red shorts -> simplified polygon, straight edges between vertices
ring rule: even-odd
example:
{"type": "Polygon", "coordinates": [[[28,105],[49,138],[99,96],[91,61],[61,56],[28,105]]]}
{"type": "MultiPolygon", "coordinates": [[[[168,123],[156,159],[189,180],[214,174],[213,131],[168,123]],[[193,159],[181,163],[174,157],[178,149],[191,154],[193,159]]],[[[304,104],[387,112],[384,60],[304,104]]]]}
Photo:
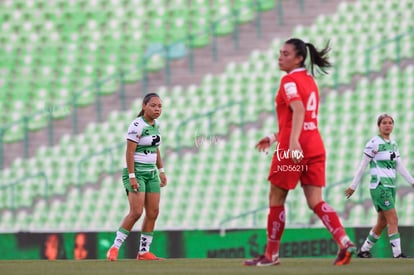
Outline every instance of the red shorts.
{"type": "Polygon", "coordinates": [[[304,158],[300,163],[296,164],[290,159],[280,159],[276,153],[273,157],[271,167],[269,173],[268,180],[274,185],[286,190],[290,190],[295,189],[298,182],[300,181],[302,186],[305,185],[310,185],[324,187],[326,183],[325,166],[326,168],[326,159],[325,154],[309,158],[304,158]]]}

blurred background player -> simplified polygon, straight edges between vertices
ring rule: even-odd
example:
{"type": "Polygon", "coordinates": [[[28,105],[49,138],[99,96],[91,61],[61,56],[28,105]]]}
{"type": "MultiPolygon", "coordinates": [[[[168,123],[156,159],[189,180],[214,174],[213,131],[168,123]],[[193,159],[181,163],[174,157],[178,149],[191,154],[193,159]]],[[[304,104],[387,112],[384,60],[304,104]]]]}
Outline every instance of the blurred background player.
{"type": "Polygon", "coordinates": [[[51,234],[45,235],[45,238],[42,244],[41,255],[41,259],[53,260],[62,259],[67,259],[62,234],[53,233],[51,234]]]}
{"type": "Polygon", "coordinates": [[[357,256],[361,258],[372,258],[370,251],[380,237],[383,230],[388,224],[388,234],[394,258],[406,258],[407,256],[402,253],[401,246],[400,235],[398,231],[398,216],[395,208],[396,190],[395,180],[397,171],[410,183],[414,186],[414,179],[406,169],[401,160],[397,144],[390,136],[394,127],[394,120],[389,114],[381,114],[377,120],[377,125],[379,129],[379,134],[375,136],[366,144],[362,160],[350,187],[346,189],[345,194],[347,198],[351,197],[358,185],[368,164],[370,165],[370,172],[371,176],[370,187],[370,192],[373,204],[377,212],[377,222],[369,233],[357,256]]]}
{"type": "Polygon", "coordinates": [[[74,239],[73,258],[76,260],[91,259],[95,259],[97,258],[96,251],[97,251],[96,246],[96,234],[94,233],[88,233],[80,232],[76,234],[74,239]]]}
{"type": "Polygon", "coordinates": [[[141,216],[145,207],[145,217],[142,226],[139,251],[137,256],[137,260],[159,260],[161,259],[149,251],[152,240],[155,223],[159,212],[160,192],[160,187],[166,186],[167,182],[159,149],[161,138],[157,118],[161,115],[162,109],[162,105],[161,100],[156,93],[149,93],[143,98],[142,109],[135,120],[129,125],[127,136],[126,161],[126,168],[123,169],[123,184],[126,190],[130,209],[117,232],[113,245],[107,252],[107,259],[111,261],[117,260],[119,249],[127,237],[134,225],[141,216]]]}
{"type": "Polygon", "coordinates": [[[333,264],[338,265],[344,265],[349,263],[356,249],[346,233],[337,214],[322,198],[322,189],[325,185],[325,175],[326,155],[324,145],[317,126],[317,119],[319,103],[319,91],[313,76],[315,64],[321,72],[326,73],[324,68],[332,66],[326,56],[330,49],[328,44],[323,50],[319,51],[311,44],[296,38],[292,38],[286,41],[281,48],[278,61],[279,68],[288,74],[282,77],[275,101],[279,128],[279,132],[263,138],[257,143],[256,148],[261,151],[267,151],[271,144],[278,140],[277,147],[274,154],[268,178],[270,182],[269,211],[267,225],[267,235],[268,239],[265,254],[254,259],[245,261],[244,264],[250,266],[266,266],[279,264],[279,250],[280,242],[285,226],[285,209],[284,205],[289,191],[295,188],[300,180],[309,208],[318,216],[329,231],[339,246],[339,252],[333,264]],[[309,51],[310,63],[311,75],[304,65],[309,51]]]}

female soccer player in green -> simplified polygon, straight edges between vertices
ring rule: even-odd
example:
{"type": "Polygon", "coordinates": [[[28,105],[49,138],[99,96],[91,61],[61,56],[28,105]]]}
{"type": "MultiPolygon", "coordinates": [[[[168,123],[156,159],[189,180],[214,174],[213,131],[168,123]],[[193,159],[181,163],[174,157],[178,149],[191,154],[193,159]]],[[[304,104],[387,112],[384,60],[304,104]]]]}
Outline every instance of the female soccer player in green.
{"type": "Polygon", "coordinates": [[[122,177],[124,187],[127,195],[130,208],[120,227],[116,233],[116,237],[112,246],[107,253],[107,259],[111,261],[116,261],[118,256],[119,249],[127,237],[133,226],[141,216],[145,207],[145,217],[142,226],[139,252],[138,250],[137,260],[161,260],[148,250],[152,241],[155,224],[159,211],[160,193],[160,187],[167,185],[167,180],[164,171],[159,148],[161,140],[157,118],[161,115],[162,105],[160,98],[156,93],[149,93],[144,97],[141,111],[133,122],[129,126],[127,135],[126,158],[126,163],[122,177]]]}
{"type": "Polygon", "coordinates": [[[414,186],[414,179],[406,169],[401,160],[397,144],[390,136],[394,127],[394,120],[389,114],[381,114],[377,120],[377,125],[379,129],[379,135],[374,136],[365,146],[363,158],[355,176],[349,188],[346,189],[345,194],[348,199],[353,194],[357,187],[368,164],[370,165],[370,172],[371,176],[370,187],[370,192],[373,204],[378,214],[377,222],[368,235],[357,256],[361,258],[371,258],[372,256],[370,252],[371,248],[375,245],[384,229],[388,224],[388,234],[393,253],[394,258],[404,258],[408,257],[401,252],[400,236],[398,229],[398,220],[397,213],[395,209],[396,187],[395,183],[396,175],[398,171],[408,182],[414,186]]]}

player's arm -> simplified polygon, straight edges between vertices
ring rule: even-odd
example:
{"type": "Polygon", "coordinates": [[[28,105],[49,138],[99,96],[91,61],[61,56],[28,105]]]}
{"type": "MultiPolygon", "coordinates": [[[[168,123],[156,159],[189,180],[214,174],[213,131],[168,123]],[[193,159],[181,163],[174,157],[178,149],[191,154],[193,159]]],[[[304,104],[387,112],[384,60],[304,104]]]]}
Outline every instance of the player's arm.
{"type": "Polygon", "coordinates": [[[372,158],[365,154],[364,154],[362,159],[358,168],[351,184],[345,191],[346,198],[349,199],[352,195],[356,189],[362,177],[365,170],[372,158]]]}
{"type": "Polygon", "coordinates": [[[299,138],[303,128],[304,119],[305,115],[305,108],[301,100],[295,100],[291,101],[289,105],[292,111],[292,128],[290,136],[289,145],[289,150],[292,159],[295,163],[300,162],[303,157],[302,150],[301,146],[299,142],[299,138]],[[297,153],[299,150],[300,154],[297,153]]]}
{"type": "Polygon", "coordinates": [[[157,148],[157,156],[156,165],[159,171],[159,175],[161,183],[161,185],[159,186],[163,187],[167,184],[167,180],[164,169],[162,160],[161,155],[159,148],[157,148]]]}
{"type": "Polygon", "coordinates": [[[397,167],[396,167],[398,172],[404,177],[407,182],[409,182],[414,188],[414,179],[408,171],[402,161],[400,157],[397,157],[396,161],[397,163],[397,167]]]}
{"type": "Polygon", "coordinates": [[[134,156],[137,145],[137,143],[136,142],[129,139],[127,139],[126,158],[126,163],[129,176],[130,180],[130,184],[133,190],[137,191],[139,187],[139,185],[136,178],[135,177],[135,167],[134,156]]]}

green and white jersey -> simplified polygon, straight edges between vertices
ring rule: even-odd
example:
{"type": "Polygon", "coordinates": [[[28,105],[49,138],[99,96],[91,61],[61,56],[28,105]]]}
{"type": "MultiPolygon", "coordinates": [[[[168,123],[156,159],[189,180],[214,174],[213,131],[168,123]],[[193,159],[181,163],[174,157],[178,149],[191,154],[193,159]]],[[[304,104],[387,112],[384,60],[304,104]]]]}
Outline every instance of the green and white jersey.
{"type": "Polygon", "coordinates": [[[370,172],[371,176],[370,187],[372,189],[376,188],[380,182],[386,187],[395,188],[396,173],[397,165],[397,160],[400,156],[398,149],[397,143],[392,139],[388,140],[384,140],[381,136],[375,136],[367,143],[364,150],[364,154],[371,158],[370,165],[370,172]]]}
{"type": "Polygon", "coordinates": [[[157,120],[154,121],[154,125],[151,125],[146,122],[142,116],[136,118],[130,125],[128,129],[127,137],[126,138],[131,141],[137,143],[136,152],[135,150],[134,159],[135,163],[139,165],[138,168],[143,171],[148,170],[154,170],[156,167],[157,153],[157,149],[161,143],[161,137],[159,129],[159,125],[157,120]]]}

